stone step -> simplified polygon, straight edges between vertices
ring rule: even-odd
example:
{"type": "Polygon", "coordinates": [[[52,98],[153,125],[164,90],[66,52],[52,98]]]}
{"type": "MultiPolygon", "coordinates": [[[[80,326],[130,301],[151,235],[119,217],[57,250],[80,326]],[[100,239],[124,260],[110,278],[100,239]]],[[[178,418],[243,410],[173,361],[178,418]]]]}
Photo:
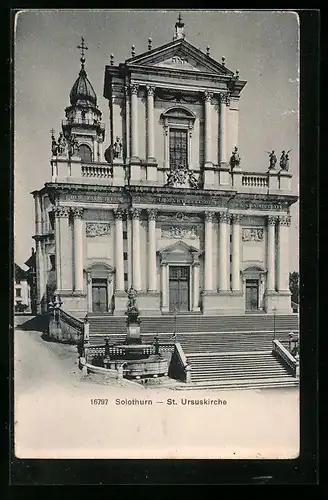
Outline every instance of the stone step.
{"type": "Polygon", "coordinates": [[[263,389],[279,388],[288,387],[295,387],[299,385],[299,380],[294,378],[278,379],[270,379],[264,380],[260,379],[244,380],[243,381],[237,380],[231,380],[228,382],[210,382],[194,383],[176,386],[175,389],[180,391],[183,390],[190,390],[205,389],[209,390],[213,389],[228,390],[263,389]]]}

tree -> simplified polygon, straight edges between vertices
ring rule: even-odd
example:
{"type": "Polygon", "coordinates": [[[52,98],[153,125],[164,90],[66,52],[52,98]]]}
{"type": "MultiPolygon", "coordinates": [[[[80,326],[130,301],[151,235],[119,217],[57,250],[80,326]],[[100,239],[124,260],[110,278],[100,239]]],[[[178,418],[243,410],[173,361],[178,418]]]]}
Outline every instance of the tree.
{"type": "Polygon", "coordinates": [[[289,274],[289,287],[291,294],[291,301],[294,302],[298,304],[299,302],[299,273],[295,271],[289,274]]]}

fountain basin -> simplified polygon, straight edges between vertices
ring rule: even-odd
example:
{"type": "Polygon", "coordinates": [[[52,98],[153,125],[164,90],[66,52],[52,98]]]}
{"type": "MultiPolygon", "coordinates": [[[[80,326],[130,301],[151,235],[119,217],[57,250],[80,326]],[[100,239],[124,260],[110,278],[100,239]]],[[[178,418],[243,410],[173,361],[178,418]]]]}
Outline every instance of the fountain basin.
{"type": "Polygon", "coordinates": [[[168,360],[157,354],[153,354],[146,359],[134,360],[130,360],[126,361],[124,368],[124,376],[128,378],[136,378],[155,377],[167,375],[168,371],[168,360]]]}

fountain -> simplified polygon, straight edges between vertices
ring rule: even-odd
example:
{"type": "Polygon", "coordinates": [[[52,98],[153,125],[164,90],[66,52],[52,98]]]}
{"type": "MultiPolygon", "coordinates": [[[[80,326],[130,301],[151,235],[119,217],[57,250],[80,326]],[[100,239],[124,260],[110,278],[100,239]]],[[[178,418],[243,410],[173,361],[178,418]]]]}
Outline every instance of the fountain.
{"type": "Polygon", "coordinates": [[[106,339],[104,366],[107,368],[123,369],[124,377],[139,380],[150,378],[155,378],[168,375],[168,359],[162,356],[159,351],[159,339],[155,338],[155,343],[143,344],[140,333],[140,313],[136,303],[137,299],[137,292],[132,285],[128,292],[128,300],[127,309],[125,313],[127,317],[127,337],[125,343],[115,344],[110,345],[106,339]]]}

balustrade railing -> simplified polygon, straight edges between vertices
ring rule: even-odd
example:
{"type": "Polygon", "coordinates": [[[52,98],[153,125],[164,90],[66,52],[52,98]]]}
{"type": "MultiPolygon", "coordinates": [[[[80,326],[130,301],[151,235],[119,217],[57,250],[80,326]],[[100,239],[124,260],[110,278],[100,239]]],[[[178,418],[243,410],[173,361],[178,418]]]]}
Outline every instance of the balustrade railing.
{"type": "Polygon", "coordinates": [[[291,370],[294,377],[298,377],[299,375],[299,360],[294,357],[277,339],[273,339],[273,348],[272,352],[278,357],[283,360],[286,365],[288,365],[291,370]]]}
{"type": "Polygon", "coordinates": [[[110,167],[103,166],[89,165],[82,165],[81,168],[81,173],[82,177],[91,178],[111,178],[112,176],[110,167]]]}
{"type": "Polygon", "coordinates": [[[242,186],[245,187],[264,187],[264,188],[268,187],[268,178],[267,174],[257,174],[246,173],[242,174],[242,186]]]}
{"type": "Polygon", "coordinates": [[[101,130],[105,130],[105,124],[96,120],[83,119],[79,119],[75,118],[71,120],[62,120],[62,125],[66,126],[71,125],[77,124],[80,125],[98,126],[101,130]]]}

